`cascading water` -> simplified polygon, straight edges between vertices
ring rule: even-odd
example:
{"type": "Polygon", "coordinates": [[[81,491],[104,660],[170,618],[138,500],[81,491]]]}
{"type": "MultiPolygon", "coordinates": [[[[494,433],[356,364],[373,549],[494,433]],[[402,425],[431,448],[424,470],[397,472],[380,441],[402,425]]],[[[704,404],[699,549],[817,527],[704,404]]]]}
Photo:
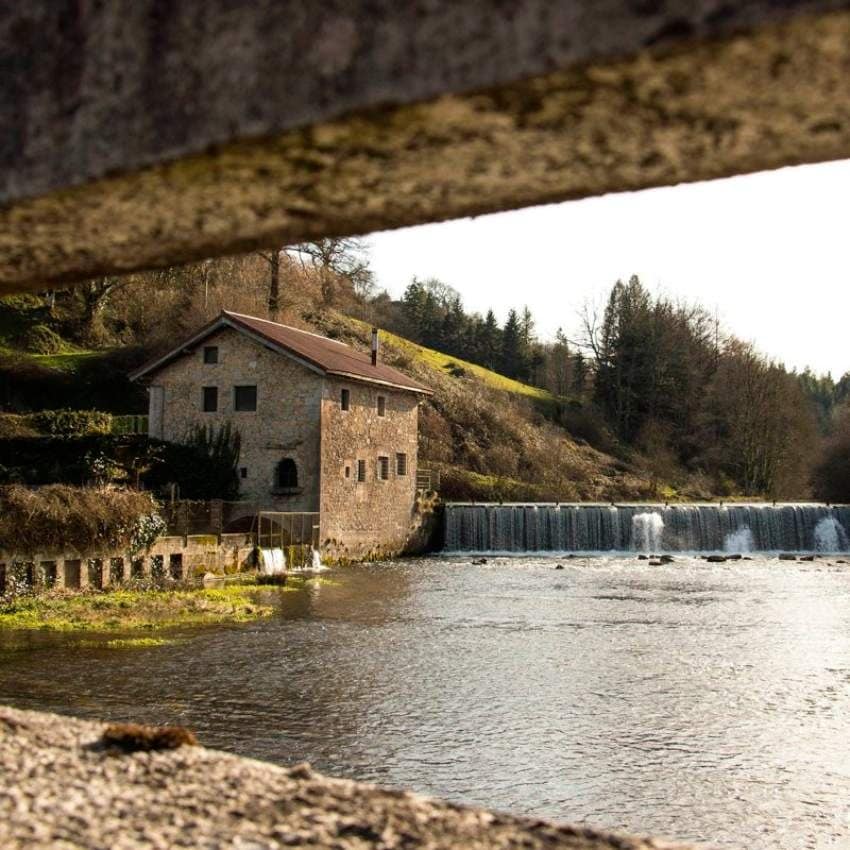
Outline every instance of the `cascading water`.
{"type": "Polygon", "coordinates": [[[265,575],[278,575],[286,572],[286,558],[283,550],[279,548],[267,549],[260,549],[261,553],[261,559],[260,572],[265,575]]]}
{"type": "Polygon", "coordinates": [[[834,517],[828,516],[820,519],[814,529],[815,549],[821,552],[842,552],[848,550],[848,534],[838,521],[834,517]]]}
{"type": "Polygon", "coordinates": [[[664,522],[662,517],[659,513],[648,512],[632,516],[632,532],[633,548],[648,553],[656,551],[662,548],[662,539],[664,528],[664,522]]]}
{"type": "Polygon", "coordinates": [[[323,572],[328,570],[329,568],[322,564],[320,552],[317,548],[311,548],[311,572],[323,572]]]}
{"type": "Polygon", "coordinates": [[[829,506],[822,504],[735,504],[723,506],[714,504],[669,505],[527,504],[449,504],[445,508],[445,550],[457,552],[523,552],[540,551],[563,552],[689,551],[694,552],[850,552],[850,506],[829,506]]]}
{"type": "Polygon", "coordinates": [[[723,546],[723,551],[730,553],[747,553],[754,551],[754,539],[751,529],[747,527],[743,527],[726,535],[723,546]]]}

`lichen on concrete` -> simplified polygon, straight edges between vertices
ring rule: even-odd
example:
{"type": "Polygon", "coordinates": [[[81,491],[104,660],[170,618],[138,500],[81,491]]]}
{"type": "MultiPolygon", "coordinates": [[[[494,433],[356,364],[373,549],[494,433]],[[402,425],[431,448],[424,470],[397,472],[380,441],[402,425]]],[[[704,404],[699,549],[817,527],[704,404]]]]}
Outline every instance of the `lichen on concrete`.
{"type": "Polygon", "coordinates": [[[815,17],[801,16],[718,40],[680,44],[674,27],[650,49],[626,58],[598,60],[472,92],[448,94],[426,102],[378,106],[255,139],[223,143],[196,154],[8,204],[0,213],[0,292],[173,263],[264,246],[278,246],[320,236],[357,233],[543,203],[704,179],[850,156],[850,110],[846,82],[850,68],[850,12],[840,11],[815,17]]]}
{"type": "MultiPolygon", "coordinates": [[[[194,746],[125,752],[114,746],[115,726],[105,739],[106,724],[0,707],[0,846],[5,850],[48,848],[83,850],[144,850],[176,847],[245,850],[270,850],[283,847],[403,850],[454,848],[473,850],[667,850],[682,846],[656,840],[616,836],[585,827],[564,826],[449,804],[404,792],[321,776],[305,765],[284,768],[194,746]]],[[[191,738],[170,733],[167,739],[175,744],[191,738]]],[[[163,730],[154,730],[144,741],[162,738],[163,730]]]]}

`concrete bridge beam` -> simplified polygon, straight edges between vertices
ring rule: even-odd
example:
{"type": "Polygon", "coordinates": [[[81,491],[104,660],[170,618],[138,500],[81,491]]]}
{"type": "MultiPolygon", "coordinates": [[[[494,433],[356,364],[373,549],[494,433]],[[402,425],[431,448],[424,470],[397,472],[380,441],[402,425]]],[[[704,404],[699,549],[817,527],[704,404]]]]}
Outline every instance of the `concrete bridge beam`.
{"type": "Polygon", "coordinates": [[[0,293],[324,236],[349,234],[606,193],[850,156],[850,4],[845,0],[628,0],[434,0],[322,3],[135,0],[127,3],[91,4],[67,0],[35,0],[0,11],[0,86],[0,293]]]}

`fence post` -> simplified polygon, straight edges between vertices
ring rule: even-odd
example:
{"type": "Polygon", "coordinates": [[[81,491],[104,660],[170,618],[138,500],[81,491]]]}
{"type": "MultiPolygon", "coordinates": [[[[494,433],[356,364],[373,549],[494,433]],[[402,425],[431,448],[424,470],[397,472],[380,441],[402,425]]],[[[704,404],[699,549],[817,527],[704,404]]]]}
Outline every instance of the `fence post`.
{"type": "Polygon", "coordinates": [[[184,547],[188,545],[189,523],[189,513],[188,502],[184,501],[178,504],[178,526],[184,539],[183,543],[184,547]]]}
{"type": "Polygon", "coordinates": [[[221,544],[223,529],[223,500],[217,499],[210,501],[210,523],[211,529],[216,534],[218,543],[221,544]]]}

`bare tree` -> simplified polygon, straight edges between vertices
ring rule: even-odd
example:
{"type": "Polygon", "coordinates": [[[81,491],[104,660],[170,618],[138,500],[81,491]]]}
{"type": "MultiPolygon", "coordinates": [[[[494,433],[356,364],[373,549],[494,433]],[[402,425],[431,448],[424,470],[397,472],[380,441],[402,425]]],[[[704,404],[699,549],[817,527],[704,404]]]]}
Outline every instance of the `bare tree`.
{"type": "Polygon", "coordinates": [[[362,298],[369,298],[374,291],[375,285],[374,276],[369,266],[368,243],[360,237],[339,237],[322,239],[314,242],[307,242],[287,247],[286,252],[298,258],[306,269],[305,259],[315,269],[319,271],[323,299],[326,304],[333,304],[336,295],[337,277],[350,281],[356,295],[362,298]]]}
{"type": "Polygon", "coordinates": [[[280,250],[278,249],[269,252],[257,252],[257,254],[269,264],[269,281],[267,307],[270,318],[275,319],[280,309],[280,250]]]}

